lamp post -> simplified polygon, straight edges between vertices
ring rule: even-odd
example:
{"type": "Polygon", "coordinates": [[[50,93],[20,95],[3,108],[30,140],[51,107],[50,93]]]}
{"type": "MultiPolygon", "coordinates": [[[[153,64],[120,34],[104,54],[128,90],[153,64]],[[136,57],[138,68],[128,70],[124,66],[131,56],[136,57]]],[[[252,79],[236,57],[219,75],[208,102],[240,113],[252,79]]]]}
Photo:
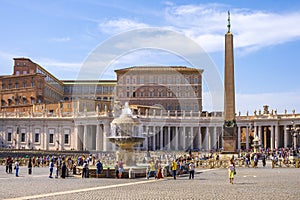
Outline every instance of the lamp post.
{"type": "Polygon", "coordinates": [[[292,140],[292,155],[290,156],[295,156],[297,155],[296,151],[297,153],[297,138],[300,133],[300,127],[295,125],[294,121],[291,122],[292,125],[286,128],[287,131],[291,134],[292,140]]]}

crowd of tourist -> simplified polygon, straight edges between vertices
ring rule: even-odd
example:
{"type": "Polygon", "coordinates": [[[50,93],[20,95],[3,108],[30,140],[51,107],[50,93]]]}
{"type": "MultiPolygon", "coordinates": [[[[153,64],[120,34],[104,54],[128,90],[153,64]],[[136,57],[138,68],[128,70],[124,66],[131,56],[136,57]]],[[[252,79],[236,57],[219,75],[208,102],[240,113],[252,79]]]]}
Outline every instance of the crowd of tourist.
{"type": "MultiPolygon", "coordinates": [[[[28,175],[33,174],[33,167],[49,167],[49,178],[65,178],[70,173],[77,174],[76,167],[81,167],[81,177],[85,178],[89,177],[89,171],[92,165],[96,172],[96,177],[99,177],[103,172],[104,168],[110,167],[115,169],[115,178],[123,178],[124,170],[124,164],[122,160],[116,160],[114,153],[100,153],[95,155],[91,154],[87,155],[63,156],[50,156],[30,157],[26,156],[25,160],[18,158],[14,159],[10,156],[7,157],[5,165],[6,165],[6,173],[13,173],[13,169],[17,178],[19,174],[20,165],[26,164],[28,168],[28,175]]],[[[183,176],[183,174],[188,174],[189,179],[194,179],[195,169],[201,165],[201,161],[210,160],[217,161],[221,158],[219,152],[190,152],[151,152],[151,158],[144,152],[139,154],[138,161],[146,166],[146,178],[149,179],[153,177],[156,179],[164,178],[164,176],[171,175],[175,180],[177,176],[183,176]]],[[[280,160],[284,163],[289,161],[292,154],[292,150],[288,148],[281,148],[272,150],[268,149],[262,149],[258,152],[248,151],[241,151],[235,156],[231,157],[228,166],[230,183],[233,183],[233,178],[235,170],[235,165],[236,161],[242,161],[242,166],[257,168],[260,161],[265,168],[266,164],[266,160],[270,160],[276,165],[280,160]]]]}

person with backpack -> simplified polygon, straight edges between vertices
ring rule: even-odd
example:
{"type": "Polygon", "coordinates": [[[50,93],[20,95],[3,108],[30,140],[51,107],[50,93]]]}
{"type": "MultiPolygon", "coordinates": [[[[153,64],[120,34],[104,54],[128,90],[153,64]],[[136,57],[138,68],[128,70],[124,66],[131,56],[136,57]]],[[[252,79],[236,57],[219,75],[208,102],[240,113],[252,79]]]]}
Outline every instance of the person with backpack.
{"type": "Polygon", "coordinates": [[[99,178],[99,174],[101,174],[103,169],[103,166],[101,162],[100,161],[99,159],[96,164],[96,174],[97,178],[99,178]]]}

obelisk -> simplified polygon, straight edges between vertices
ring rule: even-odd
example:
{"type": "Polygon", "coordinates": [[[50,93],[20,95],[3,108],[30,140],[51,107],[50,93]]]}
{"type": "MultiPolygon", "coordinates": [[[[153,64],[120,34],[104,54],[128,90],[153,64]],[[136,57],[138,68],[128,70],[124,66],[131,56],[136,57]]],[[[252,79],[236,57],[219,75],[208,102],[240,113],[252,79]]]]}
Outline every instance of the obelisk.
{"type": "Polygon", "coordinates": [[[235,95],[234,72],[234,64],[233,41],[233,36],[230,30],[230,13],[228,10],[228,26],[227,24],[228,30],[225,36],[225,60],[224,83],[224,115],[223,138],[223,152],[227,152],[232,153],[236,151],[236,147],[237,139],[236,135],[237,131],[235,116],[235,95]]]}

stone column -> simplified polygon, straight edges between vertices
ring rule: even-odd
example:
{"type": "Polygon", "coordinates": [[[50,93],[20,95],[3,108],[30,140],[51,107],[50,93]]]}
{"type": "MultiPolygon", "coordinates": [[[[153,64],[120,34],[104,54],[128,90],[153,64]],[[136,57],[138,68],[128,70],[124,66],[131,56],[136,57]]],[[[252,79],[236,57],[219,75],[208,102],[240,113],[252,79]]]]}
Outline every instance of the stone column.
{"type": "Polygon", "coordinates": [[[168,141],[167,139],[168,143],[167,142],[168,145],[168,150],[170,150],[171,143],[170,134],[170,126],[168,126],[168,141]]]}
{"type": "Polygon", "coordinates": [[[288,144],[288,133],[286,129],[287,127],[287,125],[284,125],[284,148],[287,148],[288,144]]]}
{"type": "Polygon", "coordinates": [[[205,137],[204,138],[205,146],[205,150],[208,151],[209,149],[209,128],[207,125],[206,130],[205,137]]]}
{"type": "Polygon", "coordinates": [[[183,140],[182,139],[183,142],[183,150],[187,149],[186,148],[186,127],[183,126],[182,129],[183,127],[183,136],[182,134],[183,140]]]}
{"type": "Polygon", "coordinates": [[[49,138],[49,133],[47,131],[46,125],[43,125],[42,132],[42,133],[44,136],[44,148],[45,150],[49,150],[49,140],[48,136],[49,138]]]}
{"type": "Polygon", "coordinates": [[[110,146],[109,147],[108,142],[107,138],[110,132],[110,127],[109,122],[105,121],[104,123],[103,138],[103,151],[108,151],[110,146]]]}
{"type": "Polygon", "coordinates": [[[200,151],[202,147],[202,143],[201,130],[201,126],[199,126],[198,129],[198,134],[197,132],[198,137],[197,135],[198,139],[198,145],[197,147],[200,151]]]}
{"type": "Polygon", "coordinates": [[[145,143],[146,147],[146,150],[149,151],[149,126],[147,126],[145,127],[146,135],[145,143]]]}
{"type": "Polygon", "coordinates": [[[157,127],[153,126],[153,136],[152,147],[153,151],[156,151],[156,128],[157,127]]]}
{"type": "Polygon", "coordinates": [[[272,124],[271,126],[270,129],[271,127],[270,140],[270,147],[273,151],[274,147],[274,127],[272,124]]]}
{"type": "Polygon", "coordinates": [[[178,151],[178,127],[175,126],[175,150],[178,151]]]}
{"type": "Polygon", "coordinates": [[[88,150],[87,147],[87,127],[88,129],[87,125],[84,125],[83,138],[83,150],[88,150]]]}
{"type": "Polygon", "coordinates": [[[98,122],[96,125],[96,151],[99,151],[100,149],[100,144],[99,146],[100,143],[99,139],[100,141],[100,128],[98,122]]]}
{"type": "Polygon", "coordinates": [[[79,143],[78,139],[79,135],[78,137],[78,126],[74,125],[74,135],[73,139],[74,143],[73,141],[73,146],[71,148],[73,147],[75,150],[79,150],[79,148],[78,141],[79,143]]]}
{"type": "Polygon", "coordinates": [[[192,151],[194,147],[193,143],[194,135],[193,131],[193,127],[190,127],[190,147],[192,151]]]}
{"type": "Polygon", "coordinates": [[[259,140],[260,138],[259,144],[262,145],[262,128],[260,125],[258,128],[258,134],[259,140]]]}
{"type": "Polygon", "coordinates": [[[60,132],[60,136],[59,141],[60,139],[59,144],[59,149],[62,150],[64,149],[64,133],[61,125],[59,125],[58,128],[59,134],[60,132]]]}
{"type": "Polygon", "coordinates": [[[239,151],[241,148],[241,128],[242,127],[238,126],[238,147],[237,147],[239,151]]]}
{"type": "Polygon", "coordinates": [[[275,147],[274,145],[275,149],[278,149],[279,145],[279,127],[277,123],[275,126],[275,147]]]}
{"type": "Polygon", "coordinates": [[[249,149],[249,128],[247,125],[246,130],[246,149],[249,149]]]}
{"type": "Polygon", "coordinates": [[[161,126],[160,129],[160,150],[163,150],[163,140],[164,136],[163,138],[164,135],[163,130],[163,126],[161,126]]]}
{"type": "Polygon", "coordinates": [[[217,147],[217,127],[215,126],[214,125],[213,130],[212,145],[213,149],[216,149],[217,147]]]}

